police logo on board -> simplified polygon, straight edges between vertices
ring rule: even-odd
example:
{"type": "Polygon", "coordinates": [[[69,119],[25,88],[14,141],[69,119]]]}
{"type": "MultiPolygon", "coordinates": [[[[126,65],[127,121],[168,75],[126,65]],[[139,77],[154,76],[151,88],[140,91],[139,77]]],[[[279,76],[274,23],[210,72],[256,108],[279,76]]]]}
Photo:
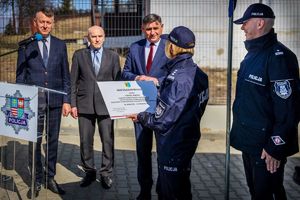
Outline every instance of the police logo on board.
{"type": "Polygon", "coordinates": [[[292,94],[292,90],[290,84],[288,80],[284,80],[282,81],[275,81],[274,86],[276,94],[280,97],[284,99],[286,99],[292,94]]]}
{"type": "Polygon", "coordinates": [[[273,141],[275,145],[281,145],[285,144],[284,140],[279,136],[272,136],[271,138],[273,141]]]}
{"type": "Polygon", "coordinates": [[[155,118],[160,118],[163,114],[166,108],[166,106],[161,100],[156,107],[155,118]]]}
{"type": "Polygon", "coordinates": [[[23,129],[27,131],[29,130],[28,123],[31,118],[35,116],[35,113],[31,110],[30,105],[30,98],[24,98],[21,94],[19,90],[16,90],[16,92],[13,96],[9,95],[5,95],[6,101],[5,105],[1,108],[1,111],[5,114],[6,118],[5,125],[7,126],[11,126],[14,130],[16,135],[17,134],[18,134],[21,129],[23,129]]]}

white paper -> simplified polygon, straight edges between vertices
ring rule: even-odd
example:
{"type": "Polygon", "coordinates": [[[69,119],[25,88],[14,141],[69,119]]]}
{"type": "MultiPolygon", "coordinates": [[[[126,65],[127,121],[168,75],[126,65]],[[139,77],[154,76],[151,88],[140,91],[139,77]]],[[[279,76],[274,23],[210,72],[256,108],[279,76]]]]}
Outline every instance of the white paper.
{"type": "Polygon", "coordinates": [[[157,89],[152,81],[109,81],[107,82],[97,82],[102,95],[109,113],[111,119],[125,118],[127,116],[125,115],[136,114],[144,111],[152,113],[155,113],[157,94],[157,89]]]}

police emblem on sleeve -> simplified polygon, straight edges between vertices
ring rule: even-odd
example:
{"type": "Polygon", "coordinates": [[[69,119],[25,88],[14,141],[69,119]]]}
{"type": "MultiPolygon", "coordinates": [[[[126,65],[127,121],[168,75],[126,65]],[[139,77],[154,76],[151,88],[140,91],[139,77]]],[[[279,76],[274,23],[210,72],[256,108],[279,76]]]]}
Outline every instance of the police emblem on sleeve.
{"type": "Polygon", "coordinates": [[[288,80],[285,80],[281,81],[275,81],[274,85],[275,91],[276,94],[280,97],[284,99],[286,99],[292,94],[292,90],[290,84],[288,80]]]}
{"type": "Polygon", "coordinates": [[[160,101],[156,107],[155,118],[160,118],[163,114],[164,113],[166,108],[166,104],[161,101],[160,101]]]}
{"type": "Polygon", "coordinates": [[[279,136],[272,136],[271,138],[273,141],[275,145],[281,145],[285,144],[284,140],[279,136]]]}

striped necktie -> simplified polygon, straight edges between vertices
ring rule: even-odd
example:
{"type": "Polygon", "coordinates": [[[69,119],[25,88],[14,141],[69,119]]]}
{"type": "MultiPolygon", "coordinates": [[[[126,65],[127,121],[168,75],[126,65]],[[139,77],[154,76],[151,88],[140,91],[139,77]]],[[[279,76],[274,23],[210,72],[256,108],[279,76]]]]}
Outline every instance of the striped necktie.
{"type": "Polygon", "coordinates": [[[45,39],[42,40],[43,44],[43,61],[46,68],[48,61],[48,50],[46,44],[47,40],[45,39]]]}
{"type": "Polygon", "coordinates": [[[98,72],[99,74],[100,66],[100,62],[99,58],[97,54],[99,53],[99,50],[94,50],[94,54],[93,63],[94,67],[93,65],[94,69],[94,71],[97,77],[98,72]]]}

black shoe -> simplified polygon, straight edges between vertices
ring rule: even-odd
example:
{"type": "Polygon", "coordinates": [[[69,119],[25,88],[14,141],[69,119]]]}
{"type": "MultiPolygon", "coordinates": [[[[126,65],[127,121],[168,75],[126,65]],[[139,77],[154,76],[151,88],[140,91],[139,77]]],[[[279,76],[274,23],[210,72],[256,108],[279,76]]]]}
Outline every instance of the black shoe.
{"type": "MultiPolygon", "coordinates": [[[[65,191],[59,186],[54,179],[55,178],[48,178],[47,184],[47,188],[54,193],[62,195],[66,194],[65,193],[65,191]]],[[[46,184],[45,187],[46,189],[46,184]]]]}
{"type": "MultiPolygon", "coordinates": [[[[37,198],[41,189],[41,183],[38,183],[37,181],[34,193],[36,199],[36,196],[37,198]]],[[[27,197],[28,199],[32,199],[32,192],[31,188],[30,188],[27,193],[27,197]]]]}
{"type": "Polygon", "coordinates": [[[295,169],[293,176],[293,178],[294,182],[298,184],[299,186],[300,184],[300,166],[296,166],[295,169]]]}
{"type": "Polygon", "coordinates": [[[109,176],[101,176],[101,183],[103,188],[106,189],[110,189],[112,186],[113,181],[112,180],[109,176]]]}
{"type": "Polygon", "coordinates": [[[151,200],[151,194],[148,194],[140,193],[136,199],[137,200],[151,200]]]}
{"type": "Polygon", "coordinates": [[[89,186],[92,182],[96,180],[96,174],[92,174],[92,175],[87,173],[85,177],[81,180],[80,187],[85,187],[89,186]]]}

